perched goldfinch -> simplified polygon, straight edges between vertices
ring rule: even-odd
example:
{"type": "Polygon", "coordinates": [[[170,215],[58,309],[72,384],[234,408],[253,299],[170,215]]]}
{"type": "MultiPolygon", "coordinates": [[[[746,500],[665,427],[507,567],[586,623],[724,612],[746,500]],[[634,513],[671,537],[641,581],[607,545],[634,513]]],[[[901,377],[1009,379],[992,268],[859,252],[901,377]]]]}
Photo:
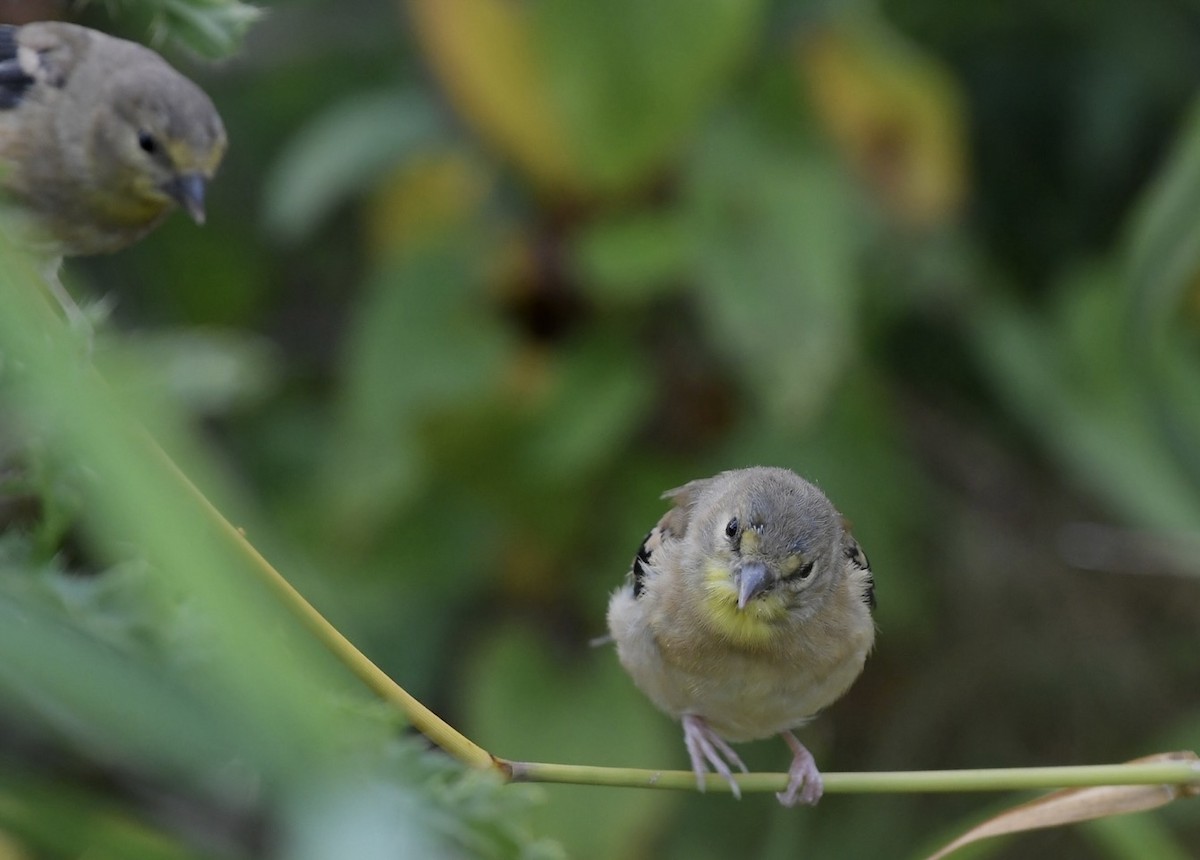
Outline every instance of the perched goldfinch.
{"type": "Polygon", "coordinates": [[[824,788],[812,755],[790,732],[840,697],[860,675],[875,637],[873,580],[867,558],[848,531],[843,518],[818,488],[786,469],[757,467],[725,472],[664,493],[673,505],[649,534],[634,559],[628,582],[612,595],[607,620],[621,662],[639,688],[663,711],[682,721],[686,746],[701,791],[708,765],[730,782],[734,796],[741,796],[730,765],[747,770],[730,744],[780,734],[793,753],[787,790],[777,795],[783,805],[816,804],[824,788]]]}
{"type": "Polygon", "coordinates": [[[134,243],[156,227],[177,204],[198,223],[203,223],[205,190],[224,154],[227,134],[210,97],[148,47],[63,22],[37,22],[17,27],[0,25],[0,226],[45,260],[50,288],[61,291],[56,272],[61,257],[112,252],[134,243]]]}

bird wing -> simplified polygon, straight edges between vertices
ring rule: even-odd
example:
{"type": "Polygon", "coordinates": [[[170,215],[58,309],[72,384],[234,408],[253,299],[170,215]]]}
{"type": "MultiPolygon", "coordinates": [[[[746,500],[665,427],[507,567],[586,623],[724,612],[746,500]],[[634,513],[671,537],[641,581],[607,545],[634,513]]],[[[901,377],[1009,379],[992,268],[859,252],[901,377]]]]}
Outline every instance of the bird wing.
{"type": "Polygon", "coordinates": [[[0,26],[0,108],[13,108],[19,104],[34,84],[60,89],[66,86],[73,71],[88,51],[90,31],[85,28],[58,22],[38,22],[19,27],[8,25],[0,26]]]}
{"type": "Polygon", "coordinates": [[[693,480],[681,486],[664,492],[661,497],[672,502],[672,508],[660,519],[657,528],[673,539],[682,538],[686,532],[699,497],[711,485],[723,477],[727,473],[722,473],[710,478],[693,480]]]}
{"type": "Polygon", "coordinates": [[[655,554],[662,546],[664,541],[681,539],[687,531],[696,499],[715,478],[692,480],[683,486],[666,491],[661,497],[672,502],[672,506],[643,540],[634,558],[628,575],[633,587],[634,598],[641,596],[655,554]]]}
{"type": "Polygon", "coordinates": [[[22,66],[17,36],[18,28],[10,25],[1,25],[0,30],[0,109],[11,109],[19,104],[28,88],[35,83],[35,78],[22,66]]]}
{"type": "Polygon", "coordinates": [[[847,531],[845,535],[845,555],[850,565],[866,574],[866,587],[864,593],[864,599],[870,608],[874,609],[876,605],[873,574],[871,570],[869,559],[855,538],[847,531]]]}

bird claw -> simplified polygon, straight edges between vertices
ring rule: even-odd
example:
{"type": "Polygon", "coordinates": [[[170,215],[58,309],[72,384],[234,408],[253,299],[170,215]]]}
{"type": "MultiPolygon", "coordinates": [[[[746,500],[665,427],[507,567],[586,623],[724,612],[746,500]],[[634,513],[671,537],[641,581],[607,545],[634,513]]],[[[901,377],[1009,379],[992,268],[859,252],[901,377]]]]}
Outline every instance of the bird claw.
{"type": "Polygon", "coordinates": [[[790,732],[784,732],[781,736],[793,752],[793,760],[788,772],[789,776],[788,789],[775,795],[782,805],[789,808],[799,805],[815,805],[823,795],[823,780],[812,755],[802,743],[790,732]]]}
{"type": "Polygon", "coordinates": [[[706,788],[705,780],[709,766],[729,783],[733,795],[736,799],[741,799],[741,790],[733,775],[730,764],[734,765],[743,772],[749,771],[738,755],[727,742],[708,726],[707,722],[700,716],[689,714],[682,718],[686,747],[689,753],[693,771],[696,777],[698,790],[704,792],[706,788]]]}
{"type": "MultiPolygon", "coordinates": [[[[749,771],[738,755],[726,741],[712,729],[701,716],[688,714],[682,720],[686,745],[699,791],[704,792],[709,766],[728,782],[735,798],[741,799],[741,791],[730,766],[734,765],[743,772],[749,771]]],[[[793,752],[793,759],[788,771],[789,781],[787,789],[775,795],[782,805],[789,808],[799,805],[815,805],[823,795],[823,780],[811,752],[790,732],[783,732],[781,736],[793,752]]]]}

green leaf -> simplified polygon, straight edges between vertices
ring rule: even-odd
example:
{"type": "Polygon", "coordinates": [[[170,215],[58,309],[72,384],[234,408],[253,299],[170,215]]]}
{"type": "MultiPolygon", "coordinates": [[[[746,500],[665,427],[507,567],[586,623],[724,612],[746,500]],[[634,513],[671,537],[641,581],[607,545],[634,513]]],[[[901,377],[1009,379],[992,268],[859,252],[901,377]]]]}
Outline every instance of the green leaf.
{"type": "Polygon", "coordinates": [[[1131,363],[1142,375],[1144,394],[1158,422],[1159,433],[1200,492],[1200,399],[1195,396],[1200,379],[1200,364],[1196,352],[1196,316],[1185,306],[1200,282],[1200,198],[1200,106],[1196,106],[1178,138],[1173,153],[1145,195],[1129,229],[1126,255],[1129,314],[1128,350],[1131,363]]]}
{"type": "Polygon", "coordinates": [[[676,288],[687,272],[695,250],[689,244],[692,238],[677,213],[642,211],[587,223],[580,231],[570,246],[572,263],[585,287],[607,304],[641,301],[667,289],[676,288]]]}
{"type": "Polygon", "coordinates": [[[585,474],[616,457],[636,428],[651,398],[650,381],[636,362],[627,359],[634,351],[634,345],[627,339],[611,332],[601,331],[567,345],[555,370],[554,389],[530,426],[522,447],[527,475],[559,485],[585,474]]]}
{"type": "Polygon", "coordinates": [[[1171,320],[1200,272],[1200,221],[1194,216],[1200,206],[1200,104],[1197,104],[1180,132],[1173,152],[1140,201],[1128,230],[1126,258],[1129,293],[1136,327],[1141,335],[1153,335],[1171,320]]]}
{"type": "Polygon", "coordinates": [[[742,0],[611,0],[602,4],[587,0],[542,0],[531,7],[541,67],[575,154],[575,162],[600,189],[621,190],[645,179],[667,156],[680,149],[703,109],[719,97],[735,64],[746,53],[762,14],[763,2],[742,0]]]}
{"type": "Polygon", "coordinates": [[[860,289],[855,270],[858,227],[853,221],[849,193],[840,174],[823,159],[810,154],[776,149],[735,117],[728,117],[711,128],[690,170],[687,204],[695,233],[695,278],[710,330],[762,402],[786,421],[808,421],[820,414],[856,349],[856,315],[860,289]]]}
{"type": "Polygon", "coordinates": [[[203,56],[213,59],[228,57],[239,48],[248,30],[264,14],[264,10],[239,0],[110,0],[104,5],[120,14],[126,14],[150,25],[152,43],[160,43],[166,40],[176,41],[203,56]]]}
{"type": "Polygon", "coordinates": [[[481,301],[483,287],[473,254],[452,241],[403,255],[371,279],[351,334],[351,352],[347,358],[335,442],[326,460],[325,484],[341,527],[351,533],[368,533],[413,494],[425,476],[418,444],[419,431],[436,415],[484,396],[498,384],[510,348],[508,334],[481,301]]]}
{"type": "Polygon", "coordinates": [[[1136,372],[1126,361],[1122,341],[1125,322],[1122,306],[1113,300],[1117,285],[1114,273],[1101,268],[1077,271],[1061,288],[1060,307],[1048,322],[999,298],[975,309],[973,341],[993,381],[1012,409],[1037,431],[1079,482],[1090,487],[1134,521],[1156,528],[1194,530],[1200,523],[1200,499],[1162,438],[1152,415],[1145,410],[1136,372]]]}
{"type": "Polygon", "coordinates": [[[219,58],[228,56],[237,50],[250,26],[262,16],[263,10],[237,0],[160,0],[161,6],[162,26],[171,36],[204,56],[219,58]]]}
{"type": "Polygon", "coordinates": [[[109,799],[95,793],[70,789],[58,782],[49,784],[32,773],[0,773],[0,858],[16,860],[29,856],[46,857],[85,857],[104,860],[215,860],[216,854],[193,852],[176,844],[175,840],[132,818],[109,799]],[[6,853],[6,832],[18,838],[25,846],[38,850],[35,856],[19,852],[6,853]]]}
{"type": "Polygon", "coordinates": [[[445,138],[445,130],[433,104],[423,94],[387,91],[348,98],[319,115],[292,139],[268,176],[264,192],[265,208],[264,217],[267,229],[282,241],[295,242],[307,236],[338,205],[361,191],[409,154],[432,147],[445,138]]]}
{"type": "Polygon", "coordinates": [[[49,612],[27,602],[0,596],[0,650],[6,657],[0,664],[0,702],[19,709],[38,724],[105,758],[131,763],[196,782],[234,759],[239,747],[232,732],[202,700],[171,678],[169,665],[150,666],[145,653],[123,652],[68,627],[49,612]]]}

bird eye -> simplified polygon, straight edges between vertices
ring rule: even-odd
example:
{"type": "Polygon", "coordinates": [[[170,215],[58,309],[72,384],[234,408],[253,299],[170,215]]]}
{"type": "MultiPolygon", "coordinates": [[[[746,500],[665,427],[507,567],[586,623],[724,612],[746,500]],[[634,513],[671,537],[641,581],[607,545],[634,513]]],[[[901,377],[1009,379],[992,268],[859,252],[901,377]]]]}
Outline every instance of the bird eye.
{"type": "Polygon", "coordinates": [[[728,521],[725,527],[725,535],[731,539],[737,536],[739,529],[739,524],[738,519],[735,517],[728,521]]]}
{"type": "Polygon", "coordinates": [[[144,131],[138,131],[138,144],[141,149],[148,154],[153,155],[158,151],[159,146],[157,141],[153,135],[144,131]]]}
{"type": "Polygon", "coordinates": [[[814,567],[814,561],[809,561],[799,567],[796,574],[801,579],[805,579],[810,576],[814,567]]]}

